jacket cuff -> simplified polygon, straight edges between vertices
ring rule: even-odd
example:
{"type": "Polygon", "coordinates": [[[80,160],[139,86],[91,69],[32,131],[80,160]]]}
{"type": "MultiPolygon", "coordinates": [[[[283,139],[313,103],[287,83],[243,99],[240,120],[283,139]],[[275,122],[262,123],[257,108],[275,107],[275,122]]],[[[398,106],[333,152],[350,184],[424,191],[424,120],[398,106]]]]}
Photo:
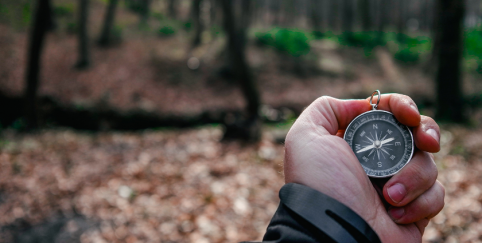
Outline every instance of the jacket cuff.
{"type": "Polygon", "coordinates": [[[322,193],[303,185],[292,183],[288,183],[282,187],[279,194],[281,202],[267,229],[267,231],[263,239],[264,242],[381,242],[375,231],[357,214],[349,208],[336,200],[322,193]]]}

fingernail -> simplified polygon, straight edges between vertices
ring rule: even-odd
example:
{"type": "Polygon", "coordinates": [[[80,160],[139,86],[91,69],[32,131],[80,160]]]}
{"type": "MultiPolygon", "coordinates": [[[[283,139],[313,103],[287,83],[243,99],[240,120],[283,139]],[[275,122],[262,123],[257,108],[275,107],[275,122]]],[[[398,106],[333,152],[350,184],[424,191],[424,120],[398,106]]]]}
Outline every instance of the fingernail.
{"type": "Polygon", "coordinates": [[[409,106],[411,107],[411,108],[418,113],[419,113],[419,111],[416,105],[413,104],[409,106]]]}
{"type": "Polygon", "coordinates": [[[389,210],[389,214],[391,215],[392,219],[397,220],[401,218],[405,213],[404,208],[392,208],[390,209],[389,210]]]}
{"type": "Polygon", "coordinates": [[[387,192],[390,198],[393,202],[398,203],[402,201],[405,196],[406,196],[407,192],[403,184],[397,183],[397,184],[390,186],[387,190],[387,192]]]}
{"type": "Polygon", "coordinates": [[[425,132],[434,138],[438,143],[439,141],[439,136],[437,132],[433,129],[429,129],[425,132]]]}

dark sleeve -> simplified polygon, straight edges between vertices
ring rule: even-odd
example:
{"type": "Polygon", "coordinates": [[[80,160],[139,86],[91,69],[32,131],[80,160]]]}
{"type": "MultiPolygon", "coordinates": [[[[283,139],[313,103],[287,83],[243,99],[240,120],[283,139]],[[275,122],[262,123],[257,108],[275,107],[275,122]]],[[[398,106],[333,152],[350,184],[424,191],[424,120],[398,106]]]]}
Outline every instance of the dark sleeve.
{"type": "Polygon", "coordinates": [[[353,211],[338,201],[322,193],[308,187],[299,184],[289,183],[282,187],[279,194],[281,202],[267,229],[263,242],[380,242],[379,237],[365,221],[353,211]]]}

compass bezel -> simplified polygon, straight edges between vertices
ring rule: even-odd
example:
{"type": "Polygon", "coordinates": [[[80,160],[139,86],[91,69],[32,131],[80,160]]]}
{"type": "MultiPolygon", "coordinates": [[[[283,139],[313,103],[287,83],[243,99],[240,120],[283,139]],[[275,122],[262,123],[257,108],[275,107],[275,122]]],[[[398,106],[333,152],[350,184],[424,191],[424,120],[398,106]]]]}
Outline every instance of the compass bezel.
{"type": "Polygon", "coordinates": [[[414,144],[413,135],[409,127],[400,123],[391,112],[386,111],[382,110],[372,110],[361,114],[356,117],[350,122],[345,131],[343,139],[347,142],[351,149],[356,153],[353,148],[353,139],[358,128],[362,125],[367,123],[371,121],[382,121],[387,122],[400,131],[404,141],[405,147],[403,155],[401,160],[388,169],[382,170],[378,170],[364,166],[360,161],[356,155],[355,156],[360,163],[366,173],[369,177],[378,178],[385,178],[394,175],[400,171],[404,167],[408,164],[413,156],[414,150],[414,144]],[[350,131],[354,125],[356,123],[364,116],[373,113],[384,113],[389,116],[386,121],[379,118],[373,120],[369,120],[357,126],[352,133],[351,138],[347,138],[350,136],[350,131]],[[404,152],[406,151],[408,146],[412,147],[411,148],[409,157],[404,156],[409,154],[404,152]],[[404,138],[404,132],[408,132],[410,136],[409,138],[404,138]],[[389,120],[392,116],[393,121],[389,120]],[[410,144],[408,139],[410,139],[410,144]]]}

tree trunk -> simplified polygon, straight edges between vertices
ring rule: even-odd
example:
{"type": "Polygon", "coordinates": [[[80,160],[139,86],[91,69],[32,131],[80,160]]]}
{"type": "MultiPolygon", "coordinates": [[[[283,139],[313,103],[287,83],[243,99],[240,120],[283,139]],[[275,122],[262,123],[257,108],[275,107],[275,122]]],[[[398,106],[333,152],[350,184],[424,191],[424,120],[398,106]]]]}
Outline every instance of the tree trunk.
{"type": "Polygon", "coordinates": [[[169,0],[168,5],[168,14],[171,19],[176,19],[177,17],[177,6],[176,1],[180,1],[178,0],[169,0]]]}
{"type": "Polygon", "coordinates": [[[24,94],[26,129],[30,130],[38,128],[37,93],[39,84],[41,64],[41,57],[45,35],[51,24],[50,16],[51,16],[50,0],[38,0],[37,3],[35,15],[32,23],[32,27],[29,40],[28,59],[26,74],[26,82],[24,94]]]}
{"type": "Polygon", "coordinates": [[[201,38],[203,30],[203,24],[201,20],[201,6],[202,0],[192,0],[192,11],[191,16],[192,14],[193,23],[195,31],[195,34],[192,45],[193,48],[199,46],[201,43],[201,38]]]}
{"type": "Polygon", "coordinates": [[[462,77],[461,67],[463,40],[463,20],[465,8],[465,4],[464,0],[438,0],[438,12],[437,37],[440,38],[438,50],[438,64],[436,78],[437,104],[436,118],[442,120],[456,122],[465,122],[463,97],[462,90],[462,77]]]}
{"type": "Polygon", "coordinates": [[[344,0],[343,3],[343,29],[342,31],[347,38],[350,38],[352,35],[354,30],[353,25],[354,21],[353,0],[344,0]]]}
{"type": "Polygon", "coordinates": [[[149,17],[150,13],[150,6],[151,0],[142,0],[140,4],[141,7],[140,12],[140,26],[147,26],[148,24],[149,17]]]}
{"type": "Polygon", "coordinates": [[[339,0],[330,0],[330,3],[331,11],[329,11],[329,17],[331,29],[332,31],[339,30],[339,8],[340,4],[339,0]]]}
{"type": "Polygon", "coordinates": [[[88,26],[88,16],[89,0],[79,0],[80,5],[79,8],[79,19],[78,42],[78,60],[75,66],[76,68],[81,69],[87,68],[90,64],[90,60],[89,47],[88,42],[89,42],[87,26],[88,26]]]}
{"type": "Polygon", "coordinates": [[[379,20],[378,31],[378,42],[381,43],[383,42],[384,35],[386,26],[388,21],[389,21],[389,17],[388,16],[389,10],[388,6],[389,2],[385,0],[381,0],[379,1],[378,16],[379,20]]]}
{"type": "Polygon", "coordinates": [[[112,30],[114,23],[116,7],[118,2],[118,0],[109,0],[109,2],[108,7],[106,11],[102,30],[98,43],[101,46],[108,46],[112,44],[111,36],[112,30]]]}
{"type": "Polygon", "coordinates": [[[362,17],[362,27],[363,31],[370,31],[372,26],[372,23],[370,13],[370,1],[368,0],[361,0],[360,4],[360,8],[362,17]]]}
{"type": "MultiPolygon", "coordinates": [[[[227,50],[229,61],[240,86],[244,97],[245,97],[247,105],[246,112],[247,116],[246,120],[242,123],[241,130],[245,131],[244,135],[239,135],[245,139],[250,140],[259,140],[260,138],[259,110],[261,102],[259,93],[257,88],[245,55],[246,45],[246,27],[250,20],[244,20],[240,23],[236,23],[233,11],[233,0],[220,0],[224,16],[224,29],[227,35],[227,50]]],[[[248,13],[244,12],[250,9],[250,0],[243,0],[243,17],[248,13]]]]}
{"type": "Polygon", "coordinates": [[[315,32],[320,34],[323,33],[322,7],[321,6],[322,2],[321,1],[323,0],[311,0],[309,7],[312,10],[310,11],[309,11],[311,15],[311,22],[313,29],[315,32]]]}
{"type": "Polygon", "coordinates": [[[404,3],[408,0],[398,0],[399,6],[398,5],[399,17],[397,26],[398,32],[398,39],[401,43],[403,40],[404,32],[406,24],[406,10],[406,3],[404,3]]]}

